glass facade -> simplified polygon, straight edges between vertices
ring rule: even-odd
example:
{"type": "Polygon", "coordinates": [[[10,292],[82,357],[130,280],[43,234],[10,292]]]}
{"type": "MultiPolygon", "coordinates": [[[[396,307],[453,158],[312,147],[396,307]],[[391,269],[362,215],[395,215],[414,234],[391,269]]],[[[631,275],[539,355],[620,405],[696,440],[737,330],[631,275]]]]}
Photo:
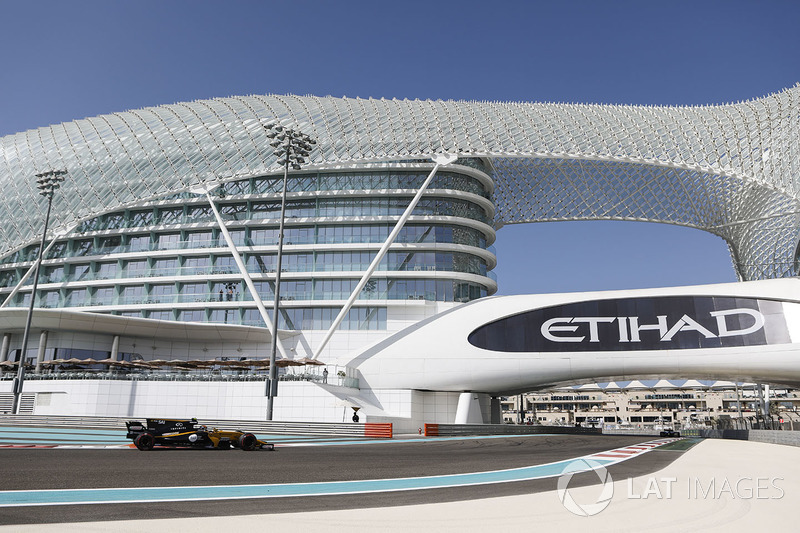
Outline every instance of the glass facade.
{"type": "MultiPolygon", "coordinates": [[[[62,238],[48,251],[40,280],[37,306],[53,308],[83,308],[91,311],[164,320],[264,325],[205,197],[184,193],[97,217],[80,224],[72,233],[62,238]]],[[[400,170],[387,166],[377,169],[290,174],[282,271],[280,327],[291,329],[327,329],[340,309],[335,302],[347,299],[430,170],[430,164],[400,170]]],[[[491,273],[495,260],[492,250],[494,208],[490,201],[491,180],[480,160],[459,160],[461,171],[439,172],[345,320],[342,329],[386,329],[387,302],[402,300],[465,302],[491,294],[496,286],[491,273]]],[[[274,296],[281,176],[262,176],[231,182],[216,190],[215,202],[262,299],[270,302],[274,296]]],[[[9,294],[31,265],[39,247],[35,244],[0,259],[0,295],[9,294]]],[[[30,287],[24,287],[11,299],[10,306],[28,305],[30,287]]]]}

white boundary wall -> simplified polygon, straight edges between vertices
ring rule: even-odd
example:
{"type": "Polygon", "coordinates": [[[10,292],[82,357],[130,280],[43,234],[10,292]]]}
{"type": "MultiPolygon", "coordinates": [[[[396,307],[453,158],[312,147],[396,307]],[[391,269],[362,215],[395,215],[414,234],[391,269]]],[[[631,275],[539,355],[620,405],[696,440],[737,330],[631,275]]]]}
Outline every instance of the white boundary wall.
{"type": "MultiPolygon", "coordinates": [[[[265,383],[261,381],[248,382],[234,381],[159,381],[77,380],[25,380],[25,392],[37,395],[33,414],[143,418],[153,417],[247,420],[264,420],[266,411],[265,383]]],[[[458,393],[405,390],[361,390],[309,382],[282,382],[275,403],[275,420],[284,421],[330,422],[352,422],[353,406],[359,406],[359,422],[386,422],[394,424],[394,433],[418,433],[425,423],[453,423],[458,403],[458,393]]],[[[481,395],[481,408],[484,420],[488,420],[489,398],[481,395]]],[[[11,394],[11,380],[0,382],[0,393],[11,394]]]]}

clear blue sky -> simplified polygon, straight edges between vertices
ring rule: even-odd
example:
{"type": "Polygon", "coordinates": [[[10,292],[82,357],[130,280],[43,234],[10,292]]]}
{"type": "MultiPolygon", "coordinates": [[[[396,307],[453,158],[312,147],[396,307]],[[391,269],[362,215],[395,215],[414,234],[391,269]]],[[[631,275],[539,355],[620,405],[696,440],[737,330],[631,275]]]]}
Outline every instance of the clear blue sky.
{"type": "MultiPolygon", "coordinates": [[[[339,1],[69,1],[6,0],[0,4],[0,135],[104,113],[202,98],[246,94],[287,93],[342,96],[687,105],[720,103],[760,97],[800,82],[800,2],[791,0],[647,1],[339,1]]],[[[500,294],[612,289],[731,281],[735,279],[727,248],[721,239],[695,230],[655,224],[598,222],[517,225],[499,230],[497,245],[500,294]]]]}

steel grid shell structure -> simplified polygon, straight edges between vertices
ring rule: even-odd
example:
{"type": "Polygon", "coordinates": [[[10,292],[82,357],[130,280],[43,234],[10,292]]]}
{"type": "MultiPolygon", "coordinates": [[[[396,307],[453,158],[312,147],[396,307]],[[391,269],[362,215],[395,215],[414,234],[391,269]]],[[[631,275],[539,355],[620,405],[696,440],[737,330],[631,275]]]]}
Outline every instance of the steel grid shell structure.
{"type": "Polygon", "coordinates": [[[0,183],[4,192],[0,199],[0,256],[34,242],[44,216],[36,202],[34,174],[53,169],[66,169],[70,176],[54,200],[54,227],[66,230],[94,216],[205,184],[229,181],[278,172],[279,166],[271,152],[264,125],[275,122],[299,128],[319,142],[306,168],[323,170],[363,163],[417,160],[441,153],[492,160],[494,181],[495,225],[540,221],[615,219],[673,223],[712,232],[728,242],[739,279],[750,280],[797,275],[796,254],[800,225],[800,85],[759,99],[726,105],[681,107],[365,99],[301,96],[255,96],[222,98],[161,106],[88,118],[0,138],[0,183]]]}

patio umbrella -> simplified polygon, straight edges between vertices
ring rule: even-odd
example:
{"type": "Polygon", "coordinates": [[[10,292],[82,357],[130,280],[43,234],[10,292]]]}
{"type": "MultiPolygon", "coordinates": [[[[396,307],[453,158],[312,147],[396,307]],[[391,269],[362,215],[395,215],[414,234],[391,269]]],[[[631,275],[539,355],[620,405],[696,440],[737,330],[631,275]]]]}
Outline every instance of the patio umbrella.
{"type": "Polygon", "coordinates": [[[305,365],[311,365],[322,366],[326,364],[324,362],[306,357],[302,358],[297,360],[297,361],[305,365]]]}
{"type": "Polygon", "coordinates": [[[166,366],[170,364],[168,361],[159,359],[157,359],[155,360],[143,361],[145,362],[143,363],[152,368],[153,367],[157,367],[166,366]]]}
{"type": "Polygon", "coordinates": [[[180,360],[174,359],[176,360],[171,360],[167,362],[168,366],[188,368],[194,368],[195,366],[188,361],[186,360],[180,360]]]}
{"type": "Polygon", "coordinates": [[[185,362],[198,368],[202,368],[212,366],[215,362],[211,360],[189,360],[185,362]]]}
{"type": "Polygon", "coordinates": [[[276,367],[301,366],[305,365],[301,361],[285,358],[283,359],[276,359],[276,367]]]}
{"type": "Polygon", "coordinates": [[[94,365],[99,364],[102,362],[99,360],[97,360],[93,358],[89,358],[85,359],[79,359],[77,364],[86,365],[94,365]]]}
{"type": "Polygon", "coordinates": [[[84,360],[76,358],[71,358],[67,359],[64,359],[60,360],[61,364],[70,365],[77,365],[81,364],[85,361],[84,360]]]}
{"type": "Polygon", "coordinates": [[[211,363],[209,364],[216,366],[230,366],[235,364],[239,362],[238,361],[228,360],[212,360],[208,362],[211,363]]]}
{"type": "Polygon", "coordinates": [[[269,359],[247,359],[239,362],[243,364],[253,367],[269,367],[269,359]]]}
{"type": "Polygon", "coordinates": [[[126,367],[130,367],[135,366],[133,362],[127,361],[121,360],[123,361],[116,361],[108,362],[109,366],[126,367]]]}

